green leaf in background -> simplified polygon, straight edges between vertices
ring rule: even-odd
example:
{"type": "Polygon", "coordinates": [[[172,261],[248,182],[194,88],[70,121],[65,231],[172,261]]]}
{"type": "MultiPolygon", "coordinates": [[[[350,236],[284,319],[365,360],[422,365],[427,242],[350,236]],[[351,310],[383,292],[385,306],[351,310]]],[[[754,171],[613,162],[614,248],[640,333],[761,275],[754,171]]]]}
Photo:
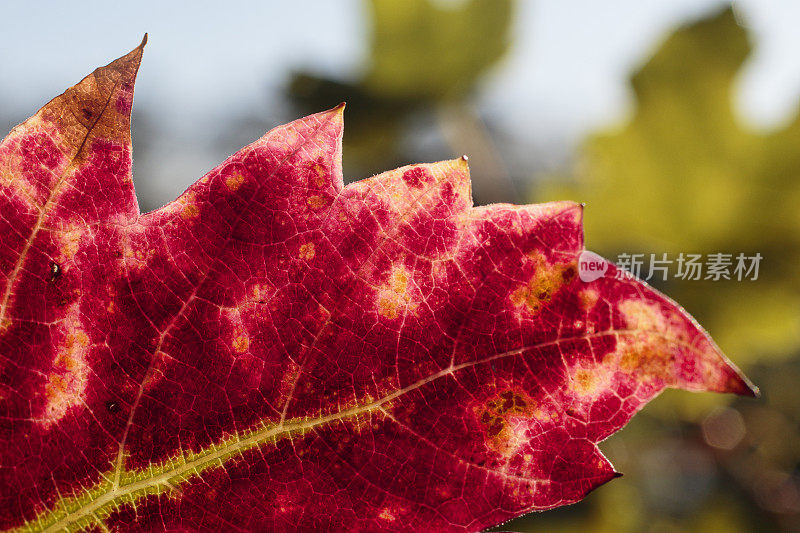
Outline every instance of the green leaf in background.
{"type": "Polygon", "coordinates": [[[479,82],[510,48],[514,0],[469,0],[448,3],[432,0],[368,0],[363,3],[369,25],[369,53],[364,71],[350,79],[336,79],[311,72],[295,72],[288,86],[288,96],[298,114],[308,114],[331,107],[343,101],[348,102],[347,131],[344,140],[345,174],[349,176],[367,176],[388,166],[400,166],[417,159],[438,160],[469,154],[473,183],[473,193],[478,203],[519,200],[508,171],[490,132],[472,103],[479,82]],[[373,125],[378,116],[383,127],[377,133],[373,125]]]}
{"type": "Polygon", "coordinates": [[[586,233],[588,246],[612,258],[619,252],[668,253],[673,260],[679,252],[708,254],[718,252],[763,255],[758,281],[671,281],[659,286],[704,322],[726,352],[745,363],[792,354],[800,344],[800,294],[800,209],[800,119],[767,134],[753,130],[736,114],[733,104],[737,78],[752,47],[746,31],[738,25],[733,12],[729,9],[675,31],[631,78],[636,104],[626,124],[591,136],[582,147],[574,173],[551,180],[538,190],[537,201],[565,198],[587,202],[586,233]]]}
{"type": "Polygon", "coordinates": [[[623,125],[593,134],[579,148],[574,169],[539,183],[535,200],[570,199],[587,202],[585,221],[587,246],[613,259],[618,253],[668,254],[673,259],[680,253],[762,253],[761,269],[757,281],[654,281],[704,323],[726,352],[749,367],[764,396],[759,401],[736,401],[723,407],[710,395],[692,398],[691,403],[667,392],[629,426],[601,446],[625,475],[618,483],[563,511],[518,519],[503,528],[529,532],[587,531],[592,532],[688,531],[693,532],[796,531],[800,512],[800,480],[798,476],[800,405],[798,401],[800,273],[800,118],[769,132],[759,132],[736,114],[734,102],[738,80],[752,44],[730,9],[674,31],[631,78],[635,104],[623,125]]]}
{"type": "Polygon", "coordinates": [[[370,5],[374,23],[372,38],[370,69],[363,82],[372,95],[399,100],[437,100],[459,98],[470,91],[479,77],[505,54],[509,45],[508,31],[512,14],[512,0],[470,0],[451,5],[425,0],[415,0],[400,2],[393,0],[371,0],[370,5]]]}

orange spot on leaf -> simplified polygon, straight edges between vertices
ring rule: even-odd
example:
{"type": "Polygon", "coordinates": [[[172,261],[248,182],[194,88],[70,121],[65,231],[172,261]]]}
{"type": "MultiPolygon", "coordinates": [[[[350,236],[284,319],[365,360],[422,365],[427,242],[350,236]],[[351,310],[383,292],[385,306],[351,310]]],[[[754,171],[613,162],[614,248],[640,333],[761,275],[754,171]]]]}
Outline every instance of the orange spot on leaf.
{"type": "Polygon", "coordinates": [[[584,311],[588,311],[592,309],[596,304],[599,298],[599,295],[597,291],[593,289],[584,289],[578,293],[579,303],[581,307],[584,311]]]}
{"type": "Polygon", "coordinates": [[[243,175],[239,173],[226,177],[225,183],[228,189],[232,191],[235,191],[244,183],[245,179],[243,175]]]}
{"type": "Polygon", "coordinates": [[[378,310],[381,315],[391,319],[398,318],[401,308],[413,307],[412,300],[409,289],[409,272],[403,267],[394,268],[387,284],[379,291],[378,300],[378,310]]]}
{"type": "Polygon", "coordinates": [[[328,201],[326,197],[318,195],[313,195],[308,198],[307,201],[308,204],[311,209],[316,210],[321,208],[327,205],[328,201]]]}
{"type": "Polygon", "coordinates": [[[233,342],[233,346],[234,350],[238,353],[242,353],[246,352],[249,346],[249,340],[248,336],[244,334],[240,334],[235,338],[233,342]]]}
{"type": "Polygon", "coordinates": [[[315,246],[313,242],[309,242],[300,246],[299,253],[299,257],[304,260],[310,260],[314,258],[315,254],[315,246]]]}
{"type": "Polygon", "coordinates": [[[184,219],[188,219],[196,217],[199,213],[199,208],[194,204],[185,204],[181,211],[181,217],[184,219]]]}
{"type": "Polygon", "coordinates": [[[536,418],[536,402],[524,393],[512,390],[505,390],[475,409],[478,420],[483,427],[487,437],[486,443],[489,448],[505,456],[509,456],[524,443],[525,439],[524,433],[527,426],[522,420],[536,418]]]}
{"type": "Polygon", "coordinates": [[[517,288],[510,296],[512,303],[518,307],[525,307],[532,313],[537,313],[553,296],[561,287],[573,277],[569,273],[574,271],[574,263],[560,264],[550,264],[545,257],[538,253],[534,253],[530,257],[535,262],[533,275],[529,282],[517,288]]]}

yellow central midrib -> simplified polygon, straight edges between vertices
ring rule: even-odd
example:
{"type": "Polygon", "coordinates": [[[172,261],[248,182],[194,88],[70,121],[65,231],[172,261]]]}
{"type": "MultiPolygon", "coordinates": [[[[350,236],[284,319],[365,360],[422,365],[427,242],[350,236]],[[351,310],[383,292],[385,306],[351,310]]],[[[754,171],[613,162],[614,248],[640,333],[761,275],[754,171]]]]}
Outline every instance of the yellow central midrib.
{"type": "MultiPolygon", "coordinates": [[[[598,332],[593,334],[559,339],[519,348],[481,359],[452,366],[369,403],[322,417],[284,424],[254,432],[247,437],[227,446],[216,448],[213,452],[204,454],[193,460],[184,462],[172,469],[163,471],[157,475],[113,488],[90,503],[68,514],[43,530],[47,532],[53,532],[65,529],[73,523],[93,513],[107,504],[141,490],[166,484],[169,479],[181,475],[236,452],[254,447],[272,438],[292,432],[312,429],[335,421],[357,416],[378,409],[385,404],[426,384],[464,369],[503,358],[518,355],[527,351],[578,340],[589,339],[609,335],[622,335],[645,333],[661,337],[667,337],[657,332],[632,329],[620,329],[598,332]]],[[[664,339],[671,342],[675,339],[664,339]]]]}
{"type": "MultiPolygon", "coordinates": [[[[216,449],[211,453],[205,454],[192,461],[188,461],[171,470],[165,471],[153,477],[118,486],[85,506],[71,513],[45,529],[46,532],[55,531],[63,528],[109,503],[128,494],[164,483],[171,478],[176,477],[242,449],[247,449],[271,438],[295,431],[314,428],[334,421],[357,416],[376,409],[388,402],[429,382],[466,367],[488,361],[488,360],[465,364],[442,371],[407,387],[396,391],[376,401],[331,415],[288,424],[255,432],[247,438],[239,440],[232,445],[216,449]]],[[[498,357],[512,355],[511,351],[498,357]]]]}

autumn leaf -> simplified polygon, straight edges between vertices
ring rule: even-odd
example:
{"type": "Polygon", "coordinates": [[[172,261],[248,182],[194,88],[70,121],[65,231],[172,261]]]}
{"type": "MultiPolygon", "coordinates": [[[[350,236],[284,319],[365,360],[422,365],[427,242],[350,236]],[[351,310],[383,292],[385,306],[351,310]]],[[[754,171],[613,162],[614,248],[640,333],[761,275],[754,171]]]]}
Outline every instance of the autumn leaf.
{"type": "Polygon", "coordinates": [[[340,150],[343,106],[278,127],[227,160],[162,209],[140,215],[132,183],[129,122],[134,82],[144,46],[93,73],[13,130],[0,146],[0,508],[0,527],[28,530],[479,530],[527,512],[571,504],[617,474],[595,445],[621,426],[664,387],[754,394],[754,389],[679,306],[636,280],[616,279],[613,264],[605,276],[585,284],[576,273],[583,245],[581,205],[569,203],[472,207],[466,159],[408,166],[343,187],[340,150]]]}

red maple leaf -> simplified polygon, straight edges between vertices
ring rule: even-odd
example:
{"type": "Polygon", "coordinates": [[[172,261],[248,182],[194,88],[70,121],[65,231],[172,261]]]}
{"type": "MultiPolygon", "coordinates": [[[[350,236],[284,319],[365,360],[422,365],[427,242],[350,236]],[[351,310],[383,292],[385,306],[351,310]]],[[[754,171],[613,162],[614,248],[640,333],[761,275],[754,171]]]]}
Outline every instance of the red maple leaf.
{"type": "Polygon", "coordinates": [[[753,389],[683,309],[637,280],[614,278],[615,267],[593,282],[579,280],[576,263],[583,246],[580,205],[565,202],[526,206],[471,204],[468,169],[464,159],[404,167],[343,187],[340,158],[343,106],[278,127],[228,159],[167,206],[145,215],[139,212],[132,183],[129,118],[142,47],[94,72],[11,132],[0,147],[0,527],[33,529],[190,530],[478,530],[524,513],[573,503],[617,474],[596,446],[665,387],[753,394],[753,389]]]}

